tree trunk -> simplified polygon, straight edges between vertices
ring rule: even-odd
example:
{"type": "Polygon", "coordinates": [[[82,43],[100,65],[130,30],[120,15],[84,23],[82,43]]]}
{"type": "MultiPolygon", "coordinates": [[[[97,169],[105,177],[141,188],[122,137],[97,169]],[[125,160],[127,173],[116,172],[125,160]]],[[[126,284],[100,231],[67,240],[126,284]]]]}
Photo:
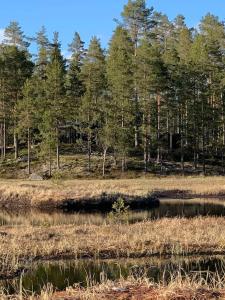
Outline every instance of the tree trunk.
{"type": "Polygon", "coordinates": [[[183,145],[184,147],[183,135],[181,132],[181,166],[183,176],[184,174],[184,148],[183,145]]]}
{"type": "Polygon", "coordinates": [[[91,136],[89,132],[88,134],[88,170],[89,174],[91,170],[91,136]]]}
{"type": "Polygon", "coordinates": [[[204,114],[204,101],[202,98],[202,149],[203,165],[203,173],[205,176],[206,172],[205,159],[205,129],[204,114]]]}
{"type": "Polygon", "coordinates": [[[61,169],[60,168],[60,161],[59,146],[59,130],[57,126],[56,131],[56,154],[57,166],[57,170],[61,169]]]}
{"type": "Polygon", "coordinates": [[[147,172],[148,162],[148,148],[147,133],[147,127],[146,127],[144,139],[144,170],[145,174],[147,172]]]}
{"type": "Polygon", "coordinates": [[[160,141],[160,117],[161,101],[161,97],[159,93],[157,93],[157,144],[158,142],[157,151],[157,163],[161,162],[160,161],[160,143],[159,145],[160,141]]]}
{"type": "Polygon", "coordinates": [[[18,159],[18,137],[17,133],[14,132],[14,147],[15,155],[14,153],[15,159],[18,159]]]}
{"type": "Polygon", "coordinates": [[[49,148],[49,177],[52,177],[52,163],[51,150],[51,145],[49,148]]]}
{"type": "Polygon", "coordinates": [[[106,147],[103,151],[103,165],[102,172],[102,176],[105,177],[105,165],[106,159],[107,149],[106,147]]]}
{"type": "Polygon", "coordinates": [[[222,149],[221,157],[222,161],[222,172],[224,176],[225,167],[224,169],[224,150],[222,149]]]}
{"type": "Polygon", "coordinates": [[[3,157],[5,160],[6,156],[6,122],[4,117],[3,130],[3,157]]]}
{"type": "Polygon", "coordinates": [[[1,123],[0,130],[0,137],[1,151],[1,159],[4,160],[3,153],[3,123],[1,123]]]}
{"type": "Polygon", "coordinates": [[[121,170],[122,168],[122,173],[126,172],[125,171],[125,163],[126,165],[125,159],[125,155],[123,155],[121,165],[122,163],[121,170]]]}
{"type": "Polygon", "coordinates": [[[30,148],[30,128],[28,128],[27,133],[27,144],[28,158],[28,175],[32,174],[31,173],[31,167],[30,160],[31,162],[30,155],[30,151],[31,153],[30,148]]]}

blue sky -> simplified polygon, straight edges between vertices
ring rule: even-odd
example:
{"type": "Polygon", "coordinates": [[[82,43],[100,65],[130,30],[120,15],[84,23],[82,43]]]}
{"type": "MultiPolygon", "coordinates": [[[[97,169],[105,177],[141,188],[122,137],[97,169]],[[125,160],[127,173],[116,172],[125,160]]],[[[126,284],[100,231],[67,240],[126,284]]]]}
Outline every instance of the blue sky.
{"type": "MultiPolygon", "coordinates": [[[[127,3],[127,0],[7,0],[9,1],[1,0],[0,21],[0,37],[3,28],[12,20],[17,20],[21,25],[26,34],[31,36],[38,31],[41,26],[45,25],[51,37],[52,31],[59,31],[63,51],[66,51],[67,45],[71,40],[74,31],[78,31],[85,42],[88,42],[93,35],[97,35],[101,40],[104,47],[106,47],[115,26],[113,18],[119,18],[124,5],[127,3]]],[[[167,14],[170,19],[174,19],[177,14],[181,14],[185,15],[188,25],[192,26],[196,26],[199,22],[202,16],[209,12],[218,15],[222,20],[225,19],[225,0],[147,0],[148,5],[156,7],[155,9],[167,14]]]]}

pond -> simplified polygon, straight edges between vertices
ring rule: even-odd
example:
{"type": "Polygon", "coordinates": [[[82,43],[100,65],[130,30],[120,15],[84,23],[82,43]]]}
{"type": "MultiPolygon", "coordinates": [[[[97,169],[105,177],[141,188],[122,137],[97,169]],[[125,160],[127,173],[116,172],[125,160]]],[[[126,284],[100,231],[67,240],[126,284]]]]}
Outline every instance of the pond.
{"type": "Polygon", "coordinates": [[[88,260],[68,261],[46,262],[35,264],[27,273],[23,274],[21,278],[0,281],[0,285],[2,289],[6,290],[11,294],[19,291],[21,283],[24,290],[39,293],[47,284],[51,284],[54,290],[64,290],[70,286],[74,286],[78,284],[85,287],[105,281],[106,279],[115,280],[122,278],[127,278],[131,276],[135,278],[147,277],[150,281],[157,283],[164,282],[169,282],[178,275],[185,277],[186,276],[197,278],[203,278],[209,283],[214,280],[218,280],[224,278],[225,265],[225,261],[223,257],[207,257],[201,258],[197,257],[181,258],[153,258],[134,260],[100,261],[88,260]]]}
{"type": "MultiPolygon", "coordinates": [[[[204,278],[208,281],[219,281],[224,278],[225,270],[225,257],[191,257],[187,258],[177,257],[168,258],[162,257],[156,257],[134,260],[113,260],[109,261],[81,260],[58,261],[35,263],[30,266],[28,271],[13,280],[0,280],[0,288],[12,293],[19,291],[21,283],[25,291],[32,291],[38,293],[49,283],[57,290],[64,290],[66,287],[78,284],[85,287],[108,279],[115,280],[132,276],[136,278],[143,277],[147,277],[152,281],[158,283],[163,281],[168,282],[175,276],[179,275],[186,276],[196,276],[200,278],[204,278]]],[[[214,216],[218,217],[225,216],[225,201],[220,199],[196,199],[186,200],[162,199],[157,207],[146,210],[135,210],[129,211],[125,222],[133,223],[138,222],[166,217],[170,218],[179,217],[183,217],[192,218],[198,216],[214,216]]],[[[62,211],[54,211],[22,210],[14,211],[0,210],[0,226],[8,225],[13,226],[47,226],[60,225],[82,225],[89,224],[100,225],[111,221],[108,214],[95,212],[96,213],[65,213],[62,211]]]]}
{"type": "MultiPolygon", "coordinates": [[[[225,201],[218,199],[200,199],[184,200],[162,199],[158,206],[150,209],[129,211],[128,215],[125,221],[131,223],[166,217],[170,218],[175,217],[185,217],[190,218],[198,216],[216,216],[218,217],[225,216],[225,201]]],[[[79,225],[87,224],[100,225],[109,222],[108,214],[95,212],[91,213],[75,212],[77,213],[64,213],[61,211],[50,211],[26,210],[28,211],[20,210],[14,211],[0,210],[0,225],[24,225],[41,226],[64,225],[68,224],[79,225]]]]}

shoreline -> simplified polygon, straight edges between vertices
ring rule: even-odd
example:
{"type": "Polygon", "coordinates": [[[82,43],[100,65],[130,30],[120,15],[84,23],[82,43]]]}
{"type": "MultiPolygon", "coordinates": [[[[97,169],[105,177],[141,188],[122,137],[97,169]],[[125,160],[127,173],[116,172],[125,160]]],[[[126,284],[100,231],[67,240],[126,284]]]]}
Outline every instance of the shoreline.
{"type": "Polygon", "coordinates": [[[167,198],[174,199],[212,198],[225,199],[225,181],[224,177],[175,177],[172,176],[163,178],[140,179],[100,180],[77,180],[61,181],[57,183],[50,181],[32,181],[10,180],[0,180],[0,207],[13,208],[13,207],[28,208],[61,208],[81,209],[83,205],[86,209],[90,206],[99,208],[98,200],[102,206],[107,200],[112,199],[108,204],[108,210],[113,202],[117,200],[116,197],[122,196],[129,202],[128,205],[131,205],[136,201],[146,207],[151,200],[163,199],[167,198]]]}

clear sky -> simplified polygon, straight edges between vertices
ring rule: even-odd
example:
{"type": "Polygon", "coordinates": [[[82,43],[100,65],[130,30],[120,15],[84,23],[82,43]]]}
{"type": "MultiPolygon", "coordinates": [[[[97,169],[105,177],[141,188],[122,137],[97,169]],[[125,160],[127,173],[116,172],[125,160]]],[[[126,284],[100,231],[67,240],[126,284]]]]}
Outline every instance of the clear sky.
{"type": "MultiPolygon", "coordinates": [[[[101,40],[104,47],[106,47],[115,26],[114,18],[119,18],[124,5],[127,3],[127,0],[1,0],[0,21],[0,37],[3,28],[6,27],[11,20],[17,20],[21,25],[26,34],[31,36],[40,29],[41,25],[45,25],[51,37],[52,31],[59,31],[63,51],[66,51],[67,45],[71,40],[74,31],[78,31],[85,42],[88,42],[93,35],[97,35],[101,40]]],[[[152,6],[157,10],[167,14],[170,19],[174,19],[177,14],[183,14],[186,18],[188,26],[196,26],[199,22],[202,16],[209,12],[218,15],[223,21],[225,18],[225,0],[147,0],[148,6],[152,6]]]]}

